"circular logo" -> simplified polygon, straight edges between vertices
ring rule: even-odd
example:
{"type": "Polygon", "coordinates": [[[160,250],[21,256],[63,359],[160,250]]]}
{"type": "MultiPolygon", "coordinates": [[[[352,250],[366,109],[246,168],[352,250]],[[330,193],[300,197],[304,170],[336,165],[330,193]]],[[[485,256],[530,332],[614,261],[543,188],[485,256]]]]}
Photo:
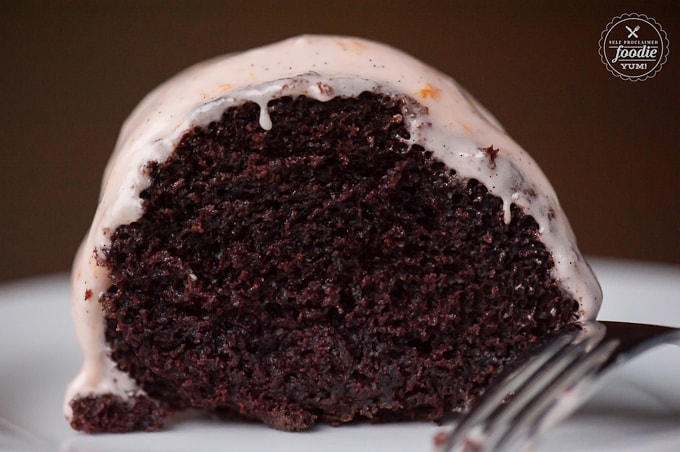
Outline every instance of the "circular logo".
{"type": "Polygon", "coordinates": [[[599,52],[601,60],[609,72],[623,80],[634,81],[643,81],[656,75],[666,61],[669,51],[669,43],[666,33],[659,23],[643,14],[629,13],[613,18],[601,35],[599,43],[599,52]]]}

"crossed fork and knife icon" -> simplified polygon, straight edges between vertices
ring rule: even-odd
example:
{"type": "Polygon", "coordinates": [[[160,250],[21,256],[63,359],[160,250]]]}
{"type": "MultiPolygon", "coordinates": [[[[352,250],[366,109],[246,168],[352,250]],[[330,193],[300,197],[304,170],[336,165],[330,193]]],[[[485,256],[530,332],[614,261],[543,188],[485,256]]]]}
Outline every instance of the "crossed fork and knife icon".
{"type": "Polygon", "coordinates": [[[640,25],[638,25],[633,29],[626,25],[625,27],[628,31],[629,33],[627,38],[629,39],[632,37],[638,38],[637,31],[639,31],[640,27],[640,25]]]}

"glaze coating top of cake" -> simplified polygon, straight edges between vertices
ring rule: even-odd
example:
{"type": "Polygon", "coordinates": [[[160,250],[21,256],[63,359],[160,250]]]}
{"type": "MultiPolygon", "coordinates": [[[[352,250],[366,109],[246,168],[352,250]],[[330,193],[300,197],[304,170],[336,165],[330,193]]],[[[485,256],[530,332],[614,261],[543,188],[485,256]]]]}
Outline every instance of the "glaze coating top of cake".
{"type": "Polygon", "coordinates": [[[97,300],[111,285],[107,269],[101,266],[101,257],[117,227],[137,221],[145,209],[139,194],[150,185],[148,163],[166,160],[187,130],[218,120],[226,109],[250,101],[259,105],[259,124],[265,131],[273,128],[267,105],[272,100],[287,96],[303,96],[323,102],[339,97],[353,97],[369,92],[405,98],[402,114],[410,136],[405,140],[408,144],[422,146],[455,172],[457,178],[477,180],[502,201],[505,221],[509,223],[513,204],[535,219],[541,239],[554,261],[554,276],[564,290],[580,304],[579,318],[591,319],[596,316],[601,300],[600,288],[592,272],[576,247],[574,236],[549,182],[529,155],[509,137],[494,118],[449,77],[395,49],[367,40],[333,36],[302,36],[246,52],[220,57],[189,68],[152,91],[140,104],[125,123],[104,176],[99,203],[94,220],[74,262],[72,277],[72,311],[84,358],[84,367],[68,388],[64,410],[67,417],[71,416],[70,402],[74,397],[92,394],[113,394],[126,396],[139,390],[133,380],[118,369],[110,357],[104,334],[104,314],[97,300]]]}

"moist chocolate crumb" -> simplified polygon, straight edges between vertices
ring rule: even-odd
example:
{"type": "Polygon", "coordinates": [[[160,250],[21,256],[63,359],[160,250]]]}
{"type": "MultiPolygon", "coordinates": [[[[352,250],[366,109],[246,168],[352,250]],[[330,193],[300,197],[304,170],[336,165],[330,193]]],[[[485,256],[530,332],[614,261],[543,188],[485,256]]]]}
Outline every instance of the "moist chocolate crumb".
{"type": "MultiPolygon", "coordinates": [[[[274,99],[267,107],[274,127],[265,132],[259,125],[259,107],[253,102],[226,110],[220,120],[187,132],[166,162],[147,164],[152,185],[141,193],[145,211],[140,220],[116,228],[102,262],[110,270],[112,285],[101,299],[107,320],[106,336],[118,366],[132,376],[150,396],[173,408],[200,407],[262,421],[279,430],[305,430],[320,421],[335,425],[358,419],[376,421],[436,419],[469,406],[504,365],[538,337],[576,319],[578,304],[551,279],[552,258],[540,241],[537,223],[512,204],[510,223],[504,222],[502,201],[476,180],[463,180],[423,147],[408,144],[409,133],[403,119],[403,99],[366,92],[357,98],[336,98],[324,103],[303,96],[274,99]]],[[[152,416],[148,422],[138,419],[122,425],[143,429],[160,426],[158,410],[131,408],[129,416],[152,416]]],[[[106,430],[105,416],[119,418],[115,411],[101,409],[89,423],[79,423],[81,430],[106,430]]],[[[497,149],[486,150],[492,163],[497,149]]]]}
{"type": "Polygon", "coordinates": [[[142,394],[134,395],[126,399],[116,396],[108,394],[104,395],[94,395],[76,398],[70,402],[73,413],[71,425],[74,429],[90,433],[99,433],[103,432],[116,433],[121,433],[139,430],[148,431],[156,431],[161,429],[167,413],[158,402],[142,394]]]}
{"type": "Polygon", "coordinates": [[[495,161],[497,156],[499,152],[499,148],[494,148],[492,144],[491,146],[490,146],[486,148],[481,148],[480,150],[485,153],[489,161],[489,166],[491,169],[495,169],[496,165],[495,161]]]}

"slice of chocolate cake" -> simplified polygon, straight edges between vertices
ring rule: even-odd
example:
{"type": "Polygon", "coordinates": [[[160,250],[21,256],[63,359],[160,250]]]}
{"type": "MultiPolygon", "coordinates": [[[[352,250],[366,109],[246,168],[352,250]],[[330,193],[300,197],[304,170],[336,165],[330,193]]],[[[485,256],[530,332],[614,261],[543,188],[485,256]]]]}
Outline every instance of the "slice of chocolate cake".
{"type": "Polygon", "coordinates": [[[466,409],[506,364],[539,336],[574,321],[596,316],[601,296],[597,282],[576,247],[573,235],[548,181],[528,155],[508,137],[494,119],[449,78],[402,53],[379,44],[354,38],[313,36],[302,37],[195,66],[156,89],[137,108],[124,127],[104,177],[100,206],[74,264],[72,308],[85,366],[68,388],[64,412],[74,428],[88,432],[159,429],[167,413],[191,407],[263,422],[281,430],[303,430],[320,421],[335,425],[358,419],[380,421],[442,418],[445,414],[466,409]]]}

